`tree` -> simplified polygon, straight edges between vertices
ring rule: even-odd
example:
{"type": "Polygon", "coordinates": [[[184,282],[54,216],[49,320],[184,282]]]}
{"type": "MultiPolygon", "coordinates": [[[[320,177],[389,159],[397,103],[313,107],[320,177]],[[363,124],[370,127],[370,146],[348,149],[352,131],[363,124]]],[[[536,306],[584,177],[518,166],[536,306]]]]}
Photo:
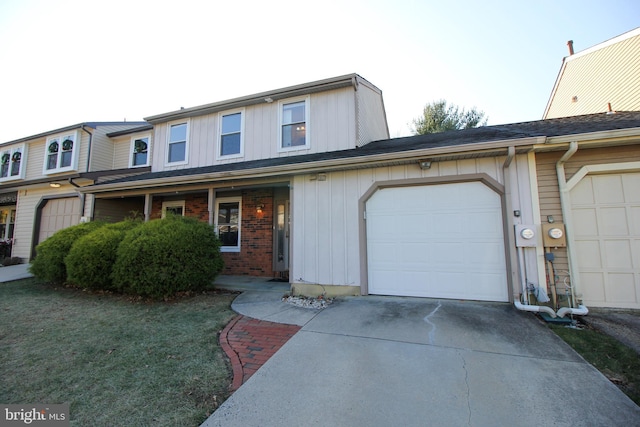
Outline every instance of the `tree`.
{"type": "Polygon", "coordinates": [[[468,111],[461,109],[455,105],[448,105],[445,100],[439,100],[426,105],[423,110],[423,115],[417,118],[412,121],[412,132],[416,135],[442,132],[452,130],[466,129],[486,125],[487,120],[483,111],[476,110],[475,107],[468,111]]]}

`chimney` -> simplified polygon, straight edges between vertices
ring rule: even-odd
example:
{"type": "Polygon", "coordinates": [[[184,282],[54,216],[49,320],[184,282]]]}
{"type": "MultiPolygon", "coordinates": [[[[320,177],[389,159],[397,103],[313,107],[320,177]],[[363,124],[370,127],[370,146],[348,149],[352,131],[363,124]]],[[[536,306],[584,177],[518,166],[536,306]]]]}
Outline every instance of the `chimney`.
{"type": "Polygon", "coordinates": [[[569,40],[567,43],[567,44],[569,51],[569,56],[573,55],[574,54],[573,41],[574,40],[569,40]]]}

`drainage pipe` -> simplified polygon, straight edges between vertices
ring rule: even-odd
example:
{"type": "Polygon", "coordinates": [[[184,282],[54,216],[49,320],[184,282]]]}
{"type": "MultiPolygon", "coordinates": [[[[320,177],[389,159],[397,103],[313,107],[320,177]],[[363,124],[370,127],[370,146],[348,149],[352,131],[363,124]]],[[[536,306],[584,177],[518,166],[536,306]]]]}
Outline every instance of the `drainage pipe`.
{"type": "Polygon", "coordinates": [[[579,281],[579,277],[578,268],[576,264],[576,259],[572,251],[571,239],[573,235],[570,207],[570,202],[569,189],[567,183],[565,172],[564,165],[578,150],[578,141],[571,141],[567,152],[557,161],[556,166],[557,177],[559,186],[559,193],[562,213],[564,221],[567,238],[567,246],[566,246],[568,261],[569,274],[571,278],[571,289],[572,304],[576,303],[574,287],[579,281]]]}
{"type": "Polygon", "coordinates": [[[523,297],[525,304],[522,304],[519,300],[514,299],[514,306],[519,310],[533,312],[544,312],[553,318],[557,317],[556,316],[556,312],[552,308],[545,306],[533,305],[529,305],[528,300],[528,291],[526,288],[526,276],[524,270],[524,261],[523,248],[519,247],[517,248],[518,254],[518,258],[520,270],[520,279],[522,286],[523,297]]]}
{"type": "Polygon", "coordinates": [[[514,305],[518,310],[534,312],[542,312],[546,313],[553,318],[557,317],[556,312],[555,313],[551,307],[545,306],[533,305],[523,304],[518,301],[514,301],[514,305]]]}
{"type": "Polygon", "coordinates": [[[587,307],[583,305],[578,305],[578,308],[564,307],[560,308],[557,313],[558,317],[563,317],[568,314],[577,315],[587,315],[589,311],[587,307]]]}

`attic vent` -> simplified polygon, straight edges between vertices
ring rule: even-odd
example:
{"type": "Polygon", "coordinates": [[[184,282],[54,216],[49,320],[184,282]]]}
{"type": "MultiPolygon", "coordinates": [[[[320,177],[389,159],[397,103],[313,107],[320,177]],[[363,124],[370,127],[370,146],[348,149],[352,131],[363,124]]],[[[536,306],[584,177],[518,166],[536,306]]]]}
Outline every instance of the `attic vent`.
{"type": "Polygon", "coordinates": [[[617,113],[612,109],[611,103],[607,103],[607,109],[608,107],[606,114],[613,114],[617,113]]]}

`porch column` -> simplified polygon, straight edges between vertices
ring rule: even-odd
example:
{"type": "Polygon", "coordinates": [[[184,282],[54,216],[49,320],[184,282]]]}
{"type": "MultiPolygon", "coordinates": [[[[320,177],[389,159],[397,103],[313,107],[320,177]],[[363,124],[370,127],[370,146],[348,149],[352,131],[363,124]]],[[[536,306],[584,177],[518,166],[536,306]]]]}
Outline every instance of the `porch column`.
{"type": "Polygon", "coordinates": [[[212,226],[214,225],[215,195],[215,189],[213,188],[209,188],[208,193],[208,205],[209,221],[209,225],[212,226]]]}
{"type": "Polygon", "coordinates": [[[145,196],[144,212],[145,222],[149,221],[151,217],[152,205],[153,196],[150,194],[148,192],[145,196]]]}

